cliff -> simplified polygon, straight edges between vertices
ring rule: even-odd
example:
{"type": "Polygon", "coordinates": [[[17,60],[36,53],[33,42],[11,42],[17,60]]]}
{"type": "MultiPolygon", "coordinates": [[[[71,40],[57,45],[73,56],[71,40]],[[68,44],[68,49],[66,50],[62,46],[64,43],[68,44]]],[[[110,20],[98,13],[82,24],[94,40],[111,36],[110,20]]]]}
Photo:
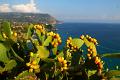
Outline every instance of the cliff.
{"type": "Polygon", "coordinates": [[[35,23],[43,23],[52,24],[56,24],[57,22],[57,20],[55,18],[48,14],[36,13],[18,13],[14,12],[11,12],[7,13],[0,13],[0,22],[4,20],[10,21],[13,22],[22,22],[35,23]]]}

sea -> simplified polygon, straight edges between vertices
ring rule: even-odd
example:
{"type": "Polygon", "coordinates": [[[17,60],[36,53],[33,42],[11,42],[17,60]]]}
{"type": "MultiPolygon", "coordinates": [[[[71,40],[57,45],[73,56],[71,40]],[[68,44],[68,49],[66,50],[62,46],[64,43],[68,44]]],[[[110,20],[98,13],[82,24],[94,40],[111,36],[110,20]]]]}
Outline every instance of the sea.
{"type": "MultiPolygon", "coordinates": [[[[74,38],[78,38],[81,37],[79,36],[83,34],[84,35],[90,35],[92,37],[96,38],[98,41],[99,45],[97,47],[97,52],[101,55],[105,53],[109,53],[112,54],[116,53],[120,53],[120,23],[64,23],[60,24],[57,24],[56,26],[58,30],[57,29],[57,33],[59,33],[61,35],[62,39],[62,46],[66,44],[65,43],[66,39],[70,36],[74,38]]],[[[109,70],[114,69],[119,69],[120,71],[120,58],[102,58],[102,60],[103,60],[105,64],[104,65],[104,69],[108,69],[106,70],[111,69],[109,70]]]]}

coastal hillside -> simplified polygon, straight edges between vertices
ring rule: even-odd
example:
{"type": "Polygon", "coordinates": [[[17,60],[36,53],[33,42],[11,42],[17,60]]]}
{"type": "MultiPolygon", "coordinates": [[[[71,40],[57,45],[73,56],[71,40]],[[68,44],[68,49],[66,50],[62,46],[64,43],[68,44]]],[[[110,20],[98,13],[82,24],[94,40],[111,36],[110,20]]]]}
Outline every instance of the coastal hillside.
{"type": "Polygon", "coordinates": [[[13,22],[21,22],[34,23],[42,23],[55,24],[57,23],[57,20],[55,18],[48,14],[38,13],[19,13],[13,12],[9,12],[7,13],[0,13],[0,22],[4,20],[10,21],[13,22]]]}

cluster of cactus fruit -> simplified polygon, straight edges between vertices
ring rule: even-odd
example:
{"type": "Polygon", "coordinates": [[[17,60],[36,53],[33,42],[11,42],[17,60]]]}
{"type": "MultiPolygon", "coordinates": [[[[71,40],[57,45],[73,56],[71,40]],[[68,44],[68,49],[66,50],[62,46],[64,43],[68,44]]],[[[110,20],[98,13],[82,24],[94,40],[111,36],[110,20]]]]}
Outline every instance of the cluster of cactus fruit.
{"type": "MultiPolygon", "coordinates": [[[[8,76],[8,78],[13,79],[13,77],[15,77],[15,80],[41,80],[73,80],[77,79],[79,76],[79,79],[92,80],[99,80],[103,78],[98,77],[104,75],[105,76],[103,65],[104,64],[101,58],[98,54],[97,51],[96,46],[98,43],[96,39],[88,35],[82,35],[78,38],[74,38],[70,37],[66,40],[66,44],[64,48],[63,49],[59,49],[59,45],[63,42],[59,34],[55,32],[51,31],[47,31],[45,28],[46,25],[45,24],[41,24],[35,25],[31,24],[28,28],[28,31],[25,37],[22,41],[17,38],[18,36],[17,31],[14,31],[10,29],[10,26],[8,22],[4,22],[7,24],[4,24],[3,31],[1,31],[0,38],[0,48],[1,46],[0,53],[0,62],[2,62],[3,64],[0,63],[0,74],[1,72],[0,79],[4,74],[4,72],[9,72],[10,70],[12,74],[8,73],[6,74],[14,75],[12,76],[8,76]],[[86,47],[86,53],[88,53],[85,56],[82,50],[83,47],[86,47]],[[88,71],[92,72],[92,75],[88,73],[90,72],[88,71]],[[8,47],[5,46],[7,45],[3,43],[7,43],[7,44],[8,47]],[[8,29],[6,28],[4,27],[8,27],[8,29]],[[98,75],[97,73],[99,73],[99,76],[98,75]],[[82,46],[85,45],[87,46],[82,46]],[[14,70],[19,70],[17,71],[14,70]],[[14,72],[13,72],[12,71],[16,71],[14,72]],[[18,47],[19,45],[19,49],[18,47]],[[9,57],[8,55],[9,53],[9,57]]],[[[5,79],[7,79],[6,76],[5,79]]]]}
{"type": "Polygon", "coordinates": [[[47,33],[47,36],[51,36],[53,38],[51,44],[53,47],[56,47],[61,44],[62,41],[60,36],[57,32],[57,34],[51,31],[52,32],[47,33]]]}
{"type": "MultiPolygon", "coordinates": [[[[16,38],[17,37],[17,33],[15,32],[11,32],[12,36],[12,37],[16,38]]],[[[2,34],[3,38],[8,39],[7,35],[3,32],[2,34]]]]}
{"type": "Polygon", "coordinates": [[[76,52],[79,48],[75,45],[72,44],[72,37],[68,37],[67,41],[66,42],[67,44],[67,48],[71,49],[69,50],[72,51],[76,52]]]}
{"type": "MultiPolygon", "coordinates": [[[[34,70],[35,73],[39,73],[40,71],[40,67],[35,59],[34,58],[29,62],[25,64],[30,68],[29,71],[29,72],[33,72],[34,70]]],[[[33,54],[35,53],[31,52],[30,53],[30,57],[33,57],[33,54]]]]}
{"type": "Polygon", "coordinates": [[[58,57],[58,61],[61,65],[61,66],[60,70],[63,71],[63,70],[67,70],[67,60],[64,59],[64,57],[58,57]]]}
{"type": "Polygon", "coordinates": [[[39,32],[43,34],[45,34],[45,29],[43,24],[38,24],[40,25],[34,25],[34,29],[39,32]]]}
{"type": "MultiPolygon", "coordinates": [[[[87,56],[87,57],[89,60],[93,60],[93,61],[96,65],[98,69],[99,72],[101,72],[103,68],[103,60],[102,62],[100,58],[97,54],[96,47],[95,49],[93,45],[90,45],[87,49],[87,53],[88,51],[87,56]]],[[[80,39],[84,40],[85,36],[87,40],[95,45],[98,45],[98,43],[96,39],[91,37],[92,36],[86,35],[87,36],[82,35],[81,37],[80,35],[80,39]]]]}

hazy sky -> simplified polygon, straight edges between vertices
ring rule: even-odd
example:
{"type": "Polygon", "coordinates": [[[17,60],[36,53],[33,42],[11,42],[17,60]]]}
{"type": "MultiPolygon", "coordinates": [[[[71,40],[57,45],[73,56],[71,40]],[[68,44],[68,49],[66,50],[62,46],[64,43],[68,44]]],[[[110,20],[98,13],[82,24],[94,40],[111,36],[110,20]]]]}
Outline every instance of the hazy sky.
{"type": "Polygon", "coordinates": [[[59,20],[70,21],[75,21],[79,22],[80,21],[100,22],[120,22],[120,0],[0,0],[0,12],[23,12],[46,13],[50,14],[55,17],[59,20]]]}

